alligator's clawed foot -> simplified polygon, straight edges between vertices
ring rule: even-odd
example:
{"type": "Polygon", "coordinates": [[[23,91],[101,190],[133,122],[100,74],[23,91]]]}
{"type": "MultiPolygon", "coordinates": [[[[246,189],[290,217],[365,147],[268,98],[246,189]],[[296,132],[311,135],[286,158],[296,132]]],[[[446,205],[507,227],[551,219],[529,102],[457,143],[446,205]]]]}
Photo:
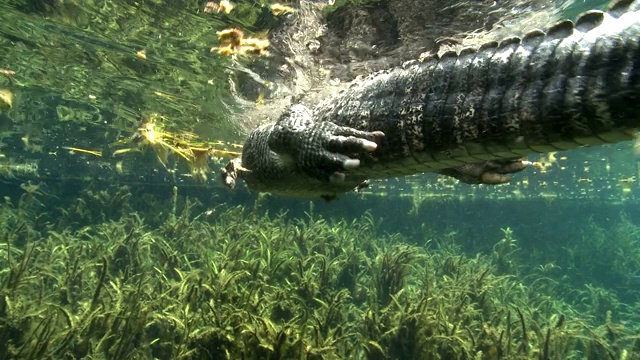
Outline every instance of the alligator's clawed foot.
{"type": "Polygon", "coordinates": [[[378,145],[384,137],[384,133],[377,131],[371,132],[358,130],[350,127],[340,126],[331,122],[313,122],[312,111],[305,107],[296,105],[283,115],[275,125],[269,139],[269,148],[278,154],[284,159],[289,158],[293,160],[296,166],[296,170],[323,182],[338,183],[344,182],[348,171],[360,167],[360,157],[366,156],[377,149],[378,145]]]}
{"type": "Polygon", "coordinates": [[[361,163],[358,157],[364,156],[376,150],[380,141],[385,136],[381,131],[371,132],[360,131],[349,127],[339,126],[330,122],[316,123],[307,129],[308,133],[303,135],[300,139],[304,139],[298,148],[296,163],[299,169],[319,180],[334,183],[344,183],[348,171],[359,167],[361,163]]]}
{"type": "Polygon", "coordinates": [[[507,159],[505,160],[493,160],[480,163],[468,164],[440,171],[441,174],[454,177],[462,182],[472,184],[502,184],[510,182],[511,178],[507,174],[517,173],[525,169],[531,162],[521,159],[507,159]]]}

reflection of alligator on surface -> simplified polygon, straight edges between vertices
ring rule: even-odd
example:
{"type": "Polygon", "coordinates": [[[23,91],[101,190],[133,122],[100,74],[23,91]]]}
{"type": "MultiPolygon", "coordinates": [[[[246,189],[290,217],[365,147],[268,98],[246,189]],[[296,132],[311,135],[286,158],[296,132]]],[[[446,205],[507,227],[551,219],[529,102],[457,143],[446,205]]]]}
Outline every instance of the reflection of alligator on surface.
{"type": "Polygon", "coordinates": [[[269,32],[269,58],[252,58],[247,62],[232,62],[230,74],[231,91],[237,100],[247,106],[237,120],[247,132],[264,123],[275,120],[291,103],[314,105],[341,89],[357,77],[398,65],[405,61],[418,58],[422,54],[457,46],[477,45],[490,39],[504,38],[508,35],[521,34],[535,27],[544,27],[559,19],[561,10],[570,1],[556,2],[551,7],[547,1],[530,0],[480,1],[453,1],[391,0],[387,2],[367,1],[356,3],[349,1],[338,1],[329,7],[328,2],[303,0],[295,3],[296,12],[285,16],[278,27],[269,32]],[[266,106],[255,107],[256,101],[263,99],[266,106]]]}

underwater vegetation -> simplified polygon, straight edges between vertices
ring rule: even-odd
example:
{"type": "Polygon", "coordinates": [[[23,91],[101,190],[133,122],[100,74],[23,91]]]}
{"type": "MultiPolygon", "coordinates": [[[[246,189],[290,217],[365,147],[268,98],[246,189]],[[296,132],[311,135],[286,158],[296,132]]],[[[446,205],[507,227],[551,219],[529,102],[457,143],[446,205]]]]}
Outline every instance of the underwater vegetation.
{"type": "MultiPolygon", "coordinates": [[[[420,241],[410,241],[397,234],[385,234],[380,223],[369,214],[350,221],[321,217],[311,207],[305,218],[291,218],[285,213],[269,214],[257,202],[253,208],[220,204],[212,210],[178,194],[177,187],[168,201],[148,195],[133,195],[130,188],[88,189],[67,205],[47,194],[53,187],[28,183],[19,198],[6,197],[0,209],[0,359],[80,358],[197,359],[628,359],[640,358],[639,305],[622,304],[613,291],[595,283],[562,279],[572,272],[558,271],[570,263],[593,262],[597,253],[579,253],[580,242],[565,244],[575,255],[565,263],[542,262],[539,253],[528,263],[512,230],[505,228],[489,252],[472,255],[456,245],[465,239],[431,233],[420,241]]],[[[626,273],[635,265],[617,263],[614,270],[626,273]]],[[[623,222],[619,231],[632,239],[623,222]]],[[[608,249],[599,250],[606,259],[608,249]]]]}
{"type": "MultiPolygon", "coordinates": [[[[201,3],[189,1],[14,1],[6,2],[22,11],[0,11],[8,36],[0,38],[0,47],[6,50],[0,70],[1,132],[5,141],[0,158],[0,181],[32,179],[18,187],[21,195],[0,199],[0,359],[493,359],[640,359],[639,328],[640,248],[638,227],[624,216],[610,228],[594,221],[562,241],[531,245],[520,241],[521,232],[504,227],[501,238],[456,236],[424,229],[419,238],[387,232],[372,214],[347,220],[319,215],[311,209],[306,217],[296,218],[284,212],[268,213],[258,201],[253,208],[220,204],[211,209],[174,191],[169,201],[110,184],[109,190],[90,186],[71,199],[58,193],[55,182],[32,176],[53,163],[65,163],[66,150],[96,149],[113,154],[112,141],[134,137],[151,149],[148,165],[169,167],[168,154],[190,161],[192,175],[204,176],[202,161],[207,146],[191,143],[190,132],[207,139],[236,139],[239,129],[225,119],[236,110],[226,87],[230,79],[240,84],[242,77],[221,71],[235,63],[208,50],[220,44],[220,32],[232,25],[254,35],[277,25],[271,1],[237,1],[231,14],[205,12],[201,3]],[[165,121],[139,123],[143,109],[167,115],[165,121]],[[42,155],[41,160],[8,152],[21,148],[42,155]],[[477,249],[461,245],[477,241],[477,249]]],[[[590,181],[598,192],[608,189],[593,174],[609,174],[609,162],[594,162],[562,183],[577,184],[582,192],[590,181]]],[[[443,196],[442,187],[430,189],[419,179],[422,196],[414,197],[416,213],[401,216],[425,216],[434,193],[443,196]]],[[[570,193],[547,177],[536,188],[527,178],[517,190],[537,194],[549,184],[558,193],[570,193]]],[[[566,170],[563,157],[545,162],[544,170],[557,173],[566,170]]],[[[242,95],[258,106],[262,95],[249,86],[242,95]]],[[[512,199],[511,189],[493,193],[512,199]]],[[[613,169],[634,170],[626,161],[613,169]]],[[[251,64],[268,60],[250,57],[251,64]]]]}

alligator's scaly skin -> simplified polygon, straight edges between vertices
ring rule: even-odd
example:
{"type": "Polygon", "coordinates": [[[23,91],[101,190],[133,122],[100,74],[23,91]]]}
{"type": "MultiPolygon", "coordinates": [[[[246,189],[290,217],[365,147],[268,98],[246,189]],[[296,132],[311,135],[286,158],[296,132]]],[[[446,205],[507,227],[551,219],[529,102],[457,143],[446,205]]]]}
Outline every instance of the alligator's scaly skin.
{"type": "Polygon", "coordinates": [[[238,175],[253,189],[288,195],[331,195],[352,189],[366,179],[398,176],[446,169],[466,164],[476,164],[488,160],[515,158],[538,152],[548,152],[629,140],[640,123],[640,0],[624,0],[614,5],[608,13],[593,11],[584,14],[574,23],[565,20],[545,32],[534,30],[521,39],[516,37],[485,45],[478,49],[445,54],[435,59],[412,63],[368,77],[311,110],[299,105],[294,106],[275,123],[256,129],[246,141],[242,156],[227,167],[227,174],[238,175]],[[378,144],[373,151],[371,140],[378,144]]]}

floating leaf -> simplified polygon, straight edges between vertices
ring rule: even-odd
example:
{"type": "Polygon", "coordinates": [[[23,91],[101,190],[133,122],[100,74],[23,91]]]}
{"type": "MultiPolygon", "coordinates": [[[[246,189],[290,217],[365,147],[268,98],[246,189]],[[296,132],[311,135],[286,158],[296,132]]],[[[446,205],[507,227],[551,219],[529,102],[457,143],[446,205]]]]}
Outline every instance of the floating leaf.
{"type": "Polygon", "coordinates": [[[7,89],[0,89],[0,109],[5,109],[12,108],[13,100],[13,96],[12,92],[7,89]]]}
{"type": "Polygon", "coordinates": [[[272,13],[276,16],[279,16],[289,14],[295,12],[295,9],[291,8],[291,7],[276,3],[271,5],[271,9],[272,13]]]}

